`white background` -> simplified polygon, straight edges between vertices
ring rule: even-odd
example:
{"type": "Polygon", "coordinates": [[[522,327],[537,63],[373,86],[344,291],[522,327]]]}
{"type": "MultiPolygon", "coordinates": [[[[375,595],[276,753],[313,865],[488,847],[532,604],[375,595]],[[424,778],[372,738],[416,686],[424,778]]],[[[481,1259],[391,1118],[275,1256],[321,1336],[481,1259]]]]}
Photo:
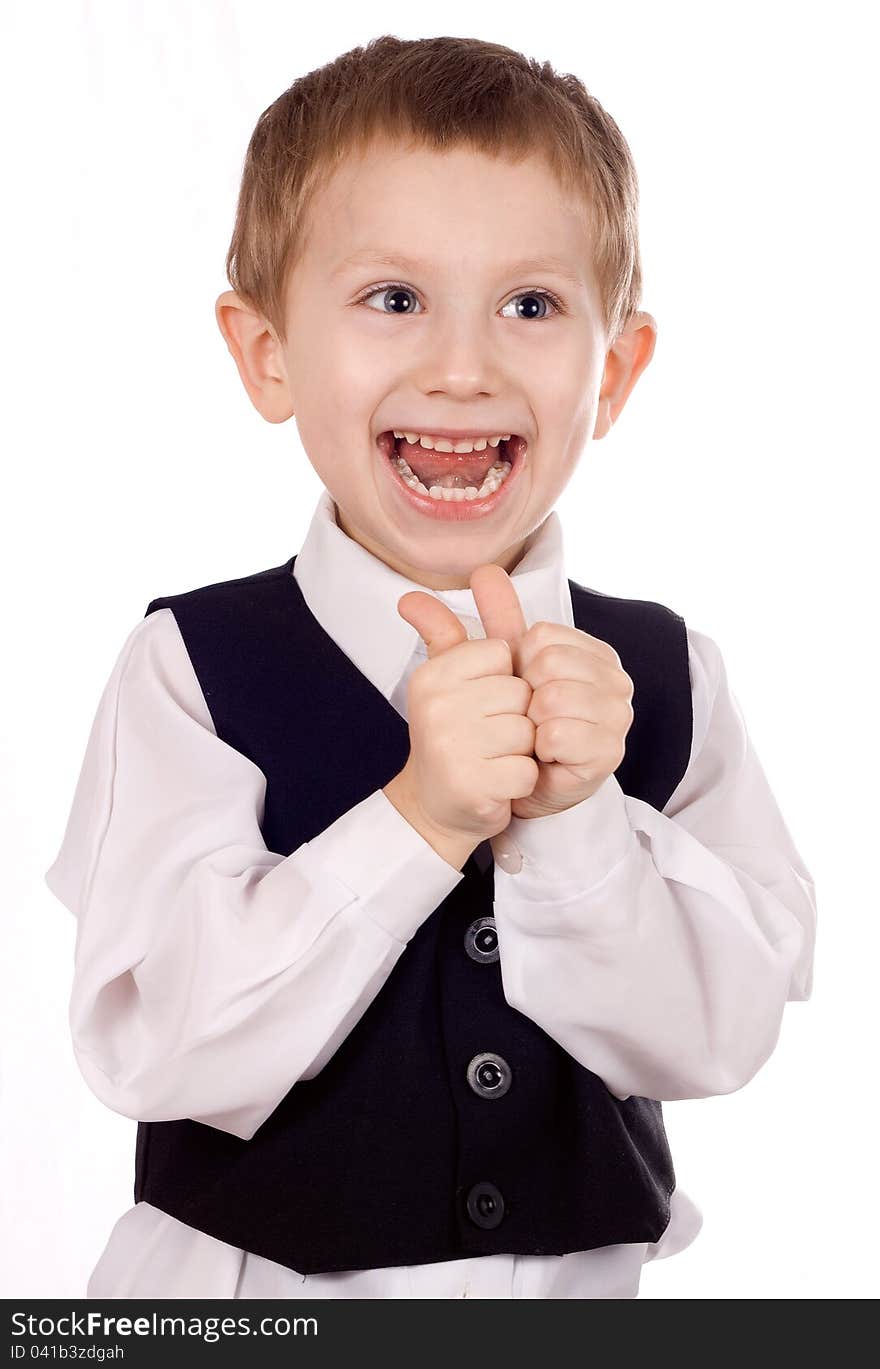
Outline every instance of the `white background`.
{"type": "Polygon", "coordinates": [[[292,422],[272,427],[253,410],[214,321],[244,150],[257,117],[297,76],[386,31],[406,38],[455,33],[499,41],[578,75],[621,125],[640,173],[644,298],[660,329],[656,351],[613,433],[588,449],[560,503],[570,578],[612,594],[663,601],[718,642],[761,761],[819,893],[819,931],[813,999],[788,1006],[777,1051],[749,1086],[733,1095],[664,1106],[679,1181],[704,1210],[704,1231],[685,1253],[644,1268],[642,1298],[832,1298],[877,1296],[877,1028],[871,1000],[877,982],[876,809],[876,505],[869,493],[878,454],[876,435],[877,223],[869,221],[877,133],[866,4],[492,3],[375,4],[355,10],[254,0],[73,3],[22,6],[2,27],[4,499],[2,542],[4,667],[2,1072],[3,1296],[80,1296],[114,1222],[133,1201],[135,1122],[108,1111],[87,1089],[74,1062],[66,1024],[76,923],[42,883],[60,843],[94,710],[120,648],[152,598],[279,564],[299,549],[320,489],[292,422]]]}

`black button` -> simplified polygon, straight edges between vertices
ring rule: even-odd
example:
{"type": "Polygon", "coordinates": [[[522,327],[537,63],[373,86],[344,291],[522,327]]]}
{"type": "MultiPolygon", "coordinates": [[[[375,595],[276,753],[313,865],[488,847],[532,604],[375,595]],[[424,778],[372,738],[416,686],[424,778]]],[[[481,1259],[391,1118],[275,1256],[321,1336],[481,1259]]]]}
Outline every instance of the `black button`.
{"type": "Polygon", "coordinates": [[[503,1219],[504,1211],[504,1202],[501,1192],[493,1183],[483,1181],[473,1186],[467,1194],[466,1203],[468,1215],[476,1225],[484,1229],[491,1229],[497,1227],[503,1219]]]}
{"type": "Polygon", "coordinates": [[[472,922],[466,931],[464,941],[465,949],[469,957],[480,963],[490,963],[499,960],[498,938],[494,917],[483,917],[472,922]]]}
{"type": "Polygon", "coordinates": [[[468,1066],[467,1073],[468,1083],[475,1093],[485,1098],[495,1098],[505,1095],[511,1085],[512,1073],[509,1066],[503,1057],[495,1053],[485,1052],[473,1057],[468,1066]]]}

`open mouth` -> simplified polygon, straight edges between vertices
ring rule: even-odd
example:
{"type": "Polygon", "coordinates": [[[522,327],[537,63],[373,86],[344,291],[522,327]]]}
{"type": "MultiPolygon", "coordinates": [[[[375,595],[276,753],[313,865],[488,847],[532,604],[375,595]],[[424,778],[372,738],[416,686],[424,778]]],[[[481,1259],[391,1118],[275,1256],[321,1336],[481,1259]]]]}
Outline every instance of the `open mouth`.
{"type": "Polygon", "coordinates": [[[494,446],[487,444],[484,449],[467,452],[446,452],[411,444],[403,437],[395,438],[392,429],[379,434],[377,443],[399,477],[414,493],[426,496],[432,493],[434,498],[474,501],[489,497],[508,479],[521,460],[526,447],[526,439],[514,433],[494,446]]]}

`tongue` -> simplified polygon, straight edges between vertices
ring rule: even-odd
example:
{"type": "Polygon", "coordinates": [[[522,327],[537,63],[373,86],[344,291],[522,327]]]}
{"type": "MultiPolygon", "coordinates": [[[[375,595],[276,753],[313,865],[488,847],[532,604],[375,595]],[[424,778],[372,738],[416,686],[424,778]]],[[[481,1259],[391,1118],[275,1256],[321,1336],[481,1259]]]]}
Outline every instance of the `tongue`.
{"type": "Polygon", "coordinates": [[[419,444],[411,444],[402,438],[397,445],[398,454],[406,460],[421,482],[429,488],[432,483],[453,484],[461,487],[474,486],[479,488],[491,466],[500,459],[500,448],[487,447],[483,452],[459,453],[446,453],[424,448],[419,444]]]}

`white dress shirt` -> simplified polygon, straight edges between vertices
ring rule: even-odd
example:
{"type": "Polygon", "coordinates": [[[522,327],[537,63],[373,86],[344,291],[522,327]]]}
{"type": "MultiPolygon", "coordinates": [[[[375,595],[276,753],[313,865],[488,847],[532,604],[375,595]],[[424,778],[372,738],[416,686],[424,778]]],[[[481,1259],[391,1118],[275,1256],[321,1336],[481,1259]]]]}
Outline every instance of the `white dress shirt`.
{"type": "MultiPolygon", "coordinates": [[[[464,877],[426,842],[378,789],[286,858],[267,849],[260,830],[267,780],[257,765],[219,738],[171,609],[162,607],[137,623],[125,642],[97,707],[61,849],[44,879],[78,921],[69,1024],[78,1067],[95,1096],[117,1113],[147,1122],[190,1118],[248,1140],[297,1081],[317,1075],[374,999],[420,925],[464,877]]],[[[810,996],[816,915],[814,886],[772,796],[713,640],[687,628],[694,724],[689,768],[662,811],[624,793],[612,775],[593,796],[561,814],[512,821],[496,848],[494,906],[504,995],[617,1094],[672,1100],[728,1093],[745,1085],[775,1049],[785,1002],[810,996]]],[[[669,1225],[660,1240],[552,1256],[493,1255],[430,1264],[306,1275],[214,1239],[142,1201],[119,1218],[88,1283],[88,1297],[541,1297],[636,1297],[643,1263],[689,1246],[703,1223],[699,1208],[676,1186],[669,1225]]],[[[309,608],[324,630],[405,719],[407,679],[426,656],[425,644],[396,611],[401,594],[424,587],[392,570],[338,528],[332,497],[323,489],[293,572],[309,608]]],[[[512,576],[528,627],[540,619],[574,626],[559,516],[553,511],[530,537],[512,576]]],[[[454,611],[472,638],[485,636],[470,589],[431,591],[454,611]]]]}

